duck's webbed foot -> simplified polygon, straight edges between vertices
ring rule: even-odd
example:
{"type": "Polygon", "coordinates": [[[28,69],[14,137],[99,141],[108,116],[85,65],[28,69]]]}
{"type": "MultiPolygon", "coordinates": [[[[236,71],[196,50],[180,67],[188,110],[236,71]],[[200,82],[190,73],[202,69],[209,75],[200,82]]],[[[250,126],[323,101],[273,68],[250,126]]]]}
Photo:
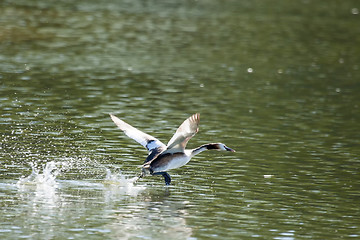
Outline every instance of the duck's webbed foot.
{"type": "Polygon", "coordinates": [[[142,171],[134,182],[134,183],[138,182],[140,178],[142,178],[146,176],[146,171],[145,173],[144,168],[142,171]]]}
{"type": "Polygon", "coordinates": [[[142,172],[140,175],[139,173],[139,175],[134,182],[135,183],[137,183],[140,179],[141,178],[145,176],[142,172]]]}
{"type": "Polygon", "coordinates": [[[170,175],[166,172],[159,172],[152,174],[155,175],[162,175],[164,177],[165,183],[166,185],[170,185],[171,181],[171,179],[170,175]]]}

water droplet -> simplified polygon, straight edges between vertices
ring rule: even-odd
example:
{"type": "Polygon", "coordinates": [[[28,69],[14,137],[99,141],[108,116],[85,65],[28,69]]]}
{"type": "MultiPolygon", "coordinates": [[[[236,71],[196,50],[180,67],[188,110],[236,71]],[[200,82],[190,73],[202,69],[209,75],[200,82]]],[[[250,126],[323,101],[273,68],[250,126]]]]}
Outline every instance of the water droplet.
{"type": "Polygon", "coordinates": [[[252,73],[253,72],[253,68],[248,68],[247,71],[248,73],[252,73]]]}
{"type": "Polygon", "coordinates": [[[358,8],[352,8],[351,11],[352,14],[355,15],[359,14],[359,12],[358,8]]]}
{"type": "Polygon", "coordinates": [[[271,178],[275,176],[273,175],[263,175],[265,179],[266,178],[271,178]]]}

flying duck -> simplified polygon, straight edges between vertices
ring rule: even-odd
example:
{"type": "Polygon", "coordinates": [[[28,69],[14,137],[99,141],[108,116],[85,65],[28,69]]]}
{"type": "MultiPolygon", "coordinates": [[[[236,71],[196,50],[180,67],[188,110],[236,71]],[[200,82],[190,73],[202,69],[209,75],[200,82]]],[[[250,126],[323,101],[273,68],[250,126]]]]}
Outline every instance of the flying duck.
{"type": "Polygon", "coordinates": [[[206,150],[217,150],[235,152],[234,150],[226,146],[222,143],[208,143],[194,149],[185,149],[187,142],[199,131],[200,114],[196,113],[191,116],[180,125],[173,136],[166,145],[154,137],[143,132],[125,122],[114,115],[110,114],[112,121],[128,136],[146,148],[149,152],[149,153],[142,167],[142,172],[139,178],[144,177],[148,172],[152,175],[163,175],[166,185],[170,185],[171,178],[167,171],[173,169],[183,166],[189,162],[192,157],[206,150]]]}

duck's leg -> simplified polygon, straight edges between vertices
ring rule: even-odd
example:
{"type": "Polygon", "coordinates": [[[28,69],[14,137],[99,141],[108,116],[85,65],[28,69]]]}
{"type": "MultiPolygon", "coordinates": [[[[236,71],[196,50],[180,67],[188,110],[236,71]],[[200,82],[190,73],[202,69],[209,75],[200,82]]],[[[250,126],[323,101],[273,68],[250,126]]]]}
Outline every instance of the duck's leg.
{"type": "Polygon", "coordinates": [[[162,175],[164,177],[165,183],[166,185],[170,185],[171,181],[171,179],[170,175],[166,172],[159,172],[152,174],[155,175],[162,175]]]}
{"type": "Polygon", "coordinates": [[[171,179],[170,175],[166,172],[165,172],[161,175],[163,175],[165,182],[166,185],[170,185],[171,181],[171,179]]]}

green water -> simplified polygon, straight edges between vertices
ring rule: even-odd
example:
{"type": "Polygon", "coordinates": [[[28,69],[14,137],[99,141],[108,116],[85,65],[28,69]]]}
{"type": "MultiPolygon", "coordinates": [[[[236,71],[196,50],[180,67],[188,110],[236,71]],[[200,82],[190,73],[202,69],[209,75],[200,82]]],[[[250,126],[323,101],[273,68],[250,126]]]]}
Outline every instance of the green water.
{"type": "Polygon", "coordinates": [[[360,130],[360,17],[358,1],[279,1],[70,1],[0,0],[0,137],[0,239],[284,239],[358,239],[360,235],[360,130]],[[174,185],[165,188],[162,177],[147,177],[133,185],[132,179],[139,174],[139,167],[146,157],[146,150],[123,134],[112,122],[107,113],[112,113],[166,143],[182,121],[195,112],[201,112],[200,132],[187,144],[190,149],[208,142],[222,142],[234,149],[236,153],[208,151],[196,156],[184,167],[170,171],[174,185]]]}

